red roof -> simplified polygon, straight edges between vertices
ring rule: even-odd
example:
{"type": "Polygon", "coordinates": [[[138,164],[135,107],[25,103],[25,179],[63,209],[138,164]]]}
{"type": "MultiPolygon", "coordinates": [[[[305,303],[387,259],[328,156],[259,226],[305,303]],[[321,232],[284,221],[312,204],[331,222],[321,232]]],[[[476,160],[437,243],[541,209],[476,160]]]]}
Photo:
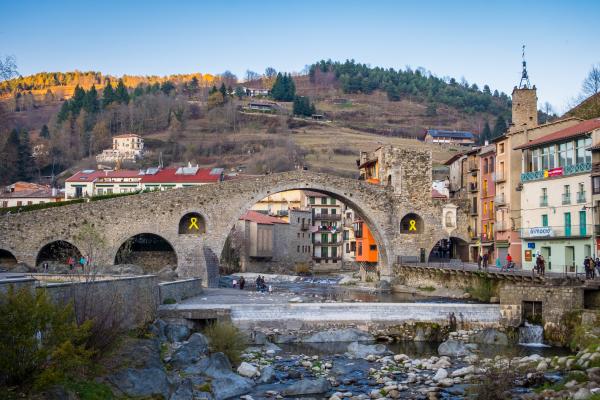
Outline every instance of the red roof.
{"type": "Polygon", "coordinates": [[[524,149],[538,146],[543,144],[555,142],[583,135],[592,131],[600,128],[600,118],[588,120],[552,133],[531,141],[526,144],[517,147],[514,149],[524,149]]]}
{"type": "Polygon", "coordinates": [[[446,196],[435,189],[432,189],[432,198],[447,198],[447,196],[446,196]]]}
{"type": "Polygon", "coordinates": [[[132,133],[127,133],[125,134],[124,134],[113,136],[113,138],[121,138],[136,137],[140,137],[142,136],[132,133]]]}
{"type": "Polygon", "coordinates": [[[273,225],[274,224],[287,224],[287,222],[283,220],[263,214],[257,211],[249,210],[242,216],[238,219],[242,220],[254,222],[261,224],[273,225]]]}
{"type": "Polygon", "coordinates": [[[215,169],[208,168],[200,169],[199,168],[195,174],[176,174],[178,168],[165,168],[152,175],[144,175],[142,178],[142,183],[212,183],[221,181],[222,173],[222,169],[215,168],[215,169]]]}
{"type": "Polygon", "coordinates": [[[101,177],[124,178],[141,177],[140,171],[136,170],[83,170],[78,172],[66,180],[66,182],[93,182],[97,179],[101,177]]]}
{"type": "Polygon", "coordinates": [[[51,188],[45,188],[43,189],[36,189],[15,191],[15,192],[0,193],[0,198],[46,198],[59,199],[65,196],[57,191],[54,195],[51,188]]]}

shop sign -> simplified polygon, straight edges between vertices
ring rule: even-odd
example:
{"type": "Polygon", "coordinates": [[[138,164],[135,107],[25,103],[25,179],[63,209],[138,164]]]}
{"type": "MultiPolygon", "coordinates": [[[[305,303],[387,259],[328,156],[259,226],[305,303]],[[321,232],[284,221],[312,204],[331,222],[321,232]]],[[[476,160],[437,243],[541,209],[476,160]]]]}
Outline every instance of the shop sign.
{"type": "Polygon", "coordinates": [[[527,245],[528,248],[531,249],[535,249],[535,243],[531,242],[530,241],[527,245]]]}
{"type": "Polygon", "coordinates": [[[525,250],[524,255],[525,261],[532,261],[532,250],[525,250]]]}
{"type": "Polygon", "coordinates": [[[551,227],[536,227],[532,228],[527,228],[528,230],[528,237],[549,237],[553,236],[553,231],[551,227]]]}
{"type": "Polygon", "coordinates": [[[557,176],[562,176],[563,174],[563,167],[559,167],[548,170],[544,170],[544,178],[552,177],[557,176]]]}

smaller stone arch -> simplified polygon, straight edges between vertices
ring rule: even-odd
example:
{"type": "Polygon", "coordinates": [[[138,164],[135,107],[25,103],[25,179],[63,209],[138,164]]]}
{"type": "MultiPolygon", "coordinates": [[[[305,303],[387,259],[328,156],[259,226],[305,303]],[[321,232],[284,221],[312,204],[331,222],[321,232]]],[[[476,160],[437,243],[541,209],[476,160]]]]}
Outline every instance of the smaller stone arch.
{"type": "Polygon", "coordinates": [[[469,256],[468,251],[469,251],[468,242],[458,237],[450,236],[450,237],[441,239],[434,245],[429,254],[429,261],[439,262],[450,261],[452,260],[466,262],[469,260],[469,256]]]}
{"type": "Polygon", "coordinates": [[[206,222],[204,217],[200,213],[196,212],[189,212],[182,216],[179,223],[178,232],[180,234],[195,234],[197,235],[206,233],[206,222]]]}
{"type": "Polygon", "coordinates": [[[116,253],[114,261],[114,265],[125,264],[133,264],[142,268],[145,273],[155,273],[167,267],[175,269],[177,265],[177,255],[175,250],[171,243],[161,236],[153,233],[140,233],[130,237],[122,243],[116,253]]]}
{"type": "Polygon", "coordinates": [[[418,234],[423,233],[424,229],[424,222],[422,218],[418,214],[414,213],[408,213],[401,219],[400,226],[400,233],[405,234],[418,234]]]}
{"type": "Polygon", "coordinates": [[[83,256],[78,248],[70,242],[62,240],[57,240],[46,244],[40,249],[36,258],[36,265],[40,265],[44,262],[53,262],[63,264],[67,264],[69,258],[72,257],[75,261],[80,259],[83,256]]]}
{"type": "Polygon", "coordinates": [[[0,268],[6,268],[10,269],[15,267],[16,266],[18,262],[16,258],[13,253],[9,251],[4,249],[0,249],[0,268]]]}

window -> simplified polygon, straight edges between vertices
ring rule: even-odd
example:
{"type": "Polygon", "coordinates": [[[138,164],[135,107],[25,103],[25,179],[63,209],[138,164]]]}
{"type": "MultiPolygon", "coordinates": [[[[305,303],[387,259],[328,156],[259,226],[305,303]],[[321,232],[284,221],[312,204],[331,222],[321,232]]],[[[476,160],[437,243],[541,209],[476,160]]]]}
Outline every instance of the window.
{"type": "Polygon", "coordinates": [[[327,199],[326,197],[322,197],[321,199],[321,203],[322,205],[326,205],[327,203],[327,199]]]}
{"type": "Polygon", "coordinates": [[[297,249],[298,254],[300,251],[300,247],[298,244],[297,249]]]}
{"type": "Polygon", "coordinates": [[[571,214],[570,212],[566,212],[565,214],[564,212],[564,220],[565,236],[571,236],[571,214]]]}
{"type": "Polygon", "coordinates": [[[298,238],[300,238],[300,232],[298,232],[297,235],[298,238]]]}
{"type": "Polygon", "coordinates": [[[321,247],[321,257],[323,258],[327,258],[328,256],[328,248],[326,247],[321,247]]]}
{"type": "Polygon", "coordinates": [[[549,169],[549,149],[546,147],[545,147],[541,149],[541,168],[542,170],[546,170],[549,169]]]}
{"type": "Polygon", "coordinates": [[[548,227],[548,216],[547,214],[543,214],[541,217],[542,221],[542,227],[548,227]]]}
{"type": "Polygon", "coordinates": [[[586,231],[586,211],[579,211],[579,235],[582,236],[586,236],[587,232],[586,231]]]}
{"type": "Polygon", "coordinates": [[[310,204],[315,204],[315,198],[316,197],[312,196],[308,198],[310,199],[309,200],[310,204]]]}
{"type": "Polygon", "coordinates": [[[505,147],[504,143],[500,143],[499,146],[499,154],[503,154],[504,152],[504,145],[505,147]]]}
{"type": "Polygon", "coordinates": [[[362,242],[358,242],[360,243],[357,243],[357,254],[358,256],[362,256],[362,242]]]}
{"type": "Polygon", "coordinates": [[[331,198],[330,200],[330,204],[332,205],[336,205],[336,200],[335,198],[331,198]]]}
{"type": "Polygon", "coordinates": [[[330,242],[334,243],[337,243],[337,234],[332,234],[332,241],[330,242]]]}
{"type": "Polygon", "coordinates": [[[532,171],[539,171],[540,169],[541,164],[540,155],[540,149],[535,149],[531,152],[532,166],[532,171]]]}
{"type": "Polygon", "coordinates": [[[482,187],[483,193],[483,197],[486,197],[487,196],[488,182],[486,178],[483,182],[483,189],[482,187]]]}
{"type": "Polygon", "coordinates": [[[487,174],[488,172],[488,160],[486,157],[483,162],[483,173],[487,174]]]}
{"type": "Polygon", "coordinates": [[[486,202],[484,202],[483,207],[484,205],[483,214],[483,215],[487,215],[488,211],[488,203],[486,202]]]}
{"type": "Polygon", "coordinates": [[[549,147],[548,156],[548,169],[552,169],[556,167],[555,163],[556,151],[555,146],[553,145],[549,147]]]}
{"type": "Polygon", "coordinates": [[[33,204],[32,201],[27,201],[27,205],[32,205],[33,204]]]}
{"type": "Polygon", "coordinates": [[[332,209],[331,210],[331,214],[333,215],[337,214],[337,210],[334,208],[332,209]]]}
{"type": "Polygon", "coordinates": [[[591,154],[589,148],[591,144],[591,138],[582,138],[576,140],[576,158],[575,160],[576,164],[587,163],[591,162],[591,154]]]}
{"type": "Polygon", "coordinates": [[[595,176],[592,178],[593,194],[600,194],[600,176],[595,176]]]}
{"type": "Polygon", "coordinates": [[[495,164],[495,160],[493,156],[490,159],[489,172],[492,173],[494,172],[495,164]]]}
{"type": "Polygon", "coordinates": [[[346,243],[346,253],[350,253],[350,243],[346,243]]]}
{"type": "Polygon", "coordinates": [[[494,202],[492,201],[490,201],[489,211],[491,215],[492,214],[494,209],[494,202]]]}
{"type": "Polygon", "coordinates": [[[373,244],[371,244],[369,248],[371,252],[372,251],[376,251],[377,249],[377,245],[373,244]]]}
{"type": "Polygon", "coordinates": [[[17,201],[17,206],[22,206],[22,201],[17,201]]]}
{"type": "Polygon", "coordinates": [[[332,247],[331,250],[331,256],[332,258],[336,258],[337,256],[337,252],[338,248],[336,247],[332,247]]]}

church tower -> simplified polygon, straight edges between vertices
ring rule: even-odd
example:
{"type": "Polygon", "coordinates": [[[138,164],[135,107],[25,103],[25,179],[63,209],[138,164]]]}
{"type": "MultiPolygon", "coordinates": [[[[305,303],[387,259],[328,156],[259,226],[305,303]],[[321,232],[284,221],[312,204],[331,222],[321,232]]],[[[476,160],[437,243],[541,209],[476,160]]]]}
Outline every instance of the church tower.
{"type": "Polygon", "coordinates": [[[537,110],[537,91],[535,85],[531,86],[526,68],[525,53],[525,46],[523,46],[522,76],[518,87],[515,86],[512,93],[512,123],[511,130],[518,131],[526,128],[529,129],[536,127],[538,125],[537,110]]]}

